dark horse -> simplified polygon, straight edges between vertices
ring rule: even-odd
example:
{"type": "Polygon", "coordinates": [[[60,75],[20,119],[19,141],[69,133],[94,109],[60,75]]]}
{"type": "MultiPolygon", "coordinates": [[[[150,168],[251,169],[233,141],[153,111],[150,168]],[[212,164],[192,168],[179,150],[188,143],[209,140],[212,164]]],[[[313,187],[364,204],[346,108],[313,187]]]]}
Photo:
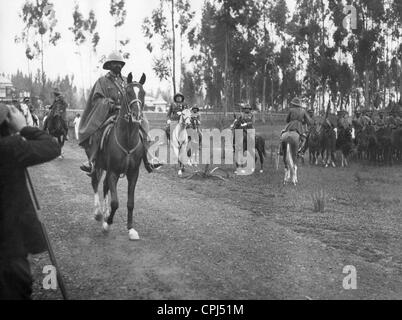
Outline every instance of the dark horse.
{"type": "MultiPolygon", "coordinates": [[[[265,140],[260,136],[256,134],[255,137],[255,148],[257,151],[259,158],[261,167],[260,170],[261,174],[263,171],[264,159],[266,155],[265,144],[265,140]]],[[[241,129],[241,118],[239,118],[235,117],[234,121],[231,127],[232,130],[241,129]]],[[[247,152],[247,134],[245,130],[243,133],[243,150],[247,152]]],[[[233,144],[235,150],[235,135],[233,135],[233,144]]],[[[255,160],[257,163],[257,155],[256,153],[255,160]]],[[[238,165],[236,162],[236,167],[237,169],[238,165]]]]}
{"type": "Polygon", "coordinates": [[[130,73],[127,78],[126,95],[123,100],[122,107],[117,116],[115,122],[104,141],[103,146],[99,153],[95,166],[95,173],[92,177],[92,186],[95,193],[95,216],[96,220],[103,220],[103,231],[108,232],[112,224],[115,213],[119,206],[117,191],[117,182],[122,175],[126,176],[128,183],[127,210],[127,228],[129,232],[129,240],[135,240],[139,239],[138,233],[133,227],[134,192],[139,174],[139,168],[145,152],[141,136],[142,132],[140,126],[145,94],[143,87],[146,78],[144,73],[139,82],[132,82],[132,74],[130,73]],[[103,191],[105,215],[101,214],[101,206],[98,193],[98,186],[105,170],[106,174],[103,184],[103,191]],[[110,214],[108,214],[107,205],[107,197],[109,190],[111,195],[110,208],[110,214]]]}
{"type": "MultiPolygon", "coordinates": [[[[51,135],[56,138],[59,144],[60,148],[63,148],[65,141],[65,135],[66,133],[64,127],[64,121],[62,117],[59,113],[55,113],[55,114],[47,119],[44,129],[48,131],[50,135],[51,135]]],[[[60,156],[60,158],[63,158],[63,151],[60,156]]]]}
{"type": "Polygon", "coordinates": [[[336,141],[336,134],[334,128],[330,125],[327,123],[325,121],[321,127],[320,137],[321,143],[322,157],[324,161],[325,167],[327,167],[331,164],[334,168],[335,167],[335,163],[336,141]]]}
{"type": "Polygon", "coordinates": [[[317,122],[315,124],[311,126],[308,137],[307,144],[309,152],[309,160],[310,164],[313,164],[318,165],[318,158],[321,151],[321,143],[320,136],[321,124],[317,122]]]}

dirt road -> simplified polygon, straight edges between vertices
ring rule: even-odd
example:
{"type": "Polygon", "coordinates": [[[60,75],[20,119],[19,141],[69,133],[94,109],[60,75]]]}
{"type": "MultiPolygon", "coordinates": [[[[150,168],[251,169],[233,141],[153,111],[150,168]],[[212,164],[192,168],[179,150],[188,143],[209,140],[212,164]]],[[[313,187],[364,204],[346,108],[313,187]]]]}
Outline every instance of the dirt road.
{"type": "MultiPolygon", "coordinates": [[[[318,217],[306,208],[306,201],[297,202],[307,190],[284,189],[280,186],[278,174],[269,169],[264,175],[232,178],[226,182],[178,179],[172,167],[164,167],[159,172],[151,174],[141,171],[135,195],[135,226],[142,240],[129,242],[126,227],[126,180],[119,181],[120,207],[109,235],[101,233],[101,225],[93,219],[93,197],[89,178],[78,169],[84,158],[84,152],[70,141],[65,147],[65,158],[30,169],[42,208],[41,217],[48,229],[55,252],[64,275],[71,299],[336,299],[352,299],[402,298],[402,265],[400,245],[400,215],[388,222],[390,237],[384,250],[390,254],[389,260],[373,259],[357,250],[345,250],[342,244],[349,248],[358,241],[360,230],[375,243],[385,234],[367,234],[363,224],[341,224],[338,230],[330,215],[318,217]],[[345,290],[342,285],[345,276],[342,272],[344,265],[354,265],[357,271],[357,290],[345,290]],[[327,232],[323,234],[323,220],[327,232]]],[[[60,293],[42,289],[42,268],[49,263],[47,254],[32,257],[35,278],[34,299],[60,299],[60,293]]],[[[300,181],[309,173],[302,169],[300,181]]],[[[337,219],[349,219],[338,213],[337,219]]],[[[351,173],[341,171],[348,178],[351,173]]]]}

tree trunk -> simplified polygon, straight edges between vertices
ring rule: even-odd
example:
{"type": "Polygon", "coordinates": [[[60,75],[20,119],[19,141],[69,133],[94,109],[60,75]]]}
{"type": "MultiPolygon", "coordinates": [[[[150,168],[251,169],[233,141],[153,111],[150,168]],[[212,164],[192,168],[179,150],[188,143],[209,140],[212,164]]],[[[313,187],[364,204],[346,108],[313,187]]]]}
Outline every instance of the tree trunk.
{"type": "MultiPolygon", "coordinates": [[[[402,54],[401,52],[400,63],[400,81],[399,94],[399,98],[401,102],[402,100],[402,54]]],[[[402,42],[401,45],[402,47],[402,42]]]]}
{"type": "Polygon", "coordinates": [[[266,62],[264,66],[263,79],[262,97],[262,106],[261,111],[264,112],[265,112],[266,108],[266,79],[267,81],[266,72],[267,64],[266,62]]]}
{"type": "Polygon", "coordinates": [[[172,41],[173,65],[173,72],[172,76],[173,84],[173,93],[175,96],[176,92],[176,68],[175,49],[175,33],[174,14],[174,0],[171,0],[172,8],[171,7],[172,25],[172,41]]]}
{"type": "Polygon", "coordinates": [[[42,82],[42,86],[43,88],[45,86],[44,79],[45,81],[44,76],[44,56],[43,49],[44,51],[43,40],[43,35],[41,35],[41,72],[42,82]]]}
{"type": "Polygon", "coordinates": [[[369,108],[369,73],[367,69],[366,68],[365,75],[365,93],[364,91],[365,99],[365,108],[369,108]]]}
{"type": "Polygon", "coordinates": [[[226,25],[225,40],[225,72],[224,70],[225,76],[224,82],[225,84],[225,93],[224,112],[225,117],[228,109],[228,95],[229,91],[228,84],[228,74],[229,70],[228,63],[228,52],[229,50],[228,45],[229,47],[228,40],[229,40],[227,27],[226,25]]]}

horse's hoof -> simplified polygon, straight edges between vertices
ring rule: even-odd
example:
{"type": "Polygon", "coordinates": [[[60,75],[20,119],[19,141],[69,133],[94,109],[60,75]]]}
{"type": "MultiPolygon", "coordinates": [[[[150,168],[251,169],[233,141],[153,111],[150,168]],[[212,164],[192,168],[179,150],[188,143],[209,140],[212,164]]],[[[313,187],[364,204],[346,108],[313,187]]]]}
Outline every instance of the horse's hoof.
{"type": "Polygon", "coordinates": [[[110,230],[110,226],[105,220],[102,225],[102,229],[104,233],[108,233],[110,230]]]}
{"type": "Polygon", "coordinates": [[[103,217],[102,213],[99,211],[98,210],[94,216],[94,219],[99,222],[102,221],[103,217]]]}
{"type": "Polygon", "coordinates": [[[129,240],[135,241],[133,240],[138,240],[140,239],[139,236],[138,232],[132,228],[129,231],[129,240]]]}

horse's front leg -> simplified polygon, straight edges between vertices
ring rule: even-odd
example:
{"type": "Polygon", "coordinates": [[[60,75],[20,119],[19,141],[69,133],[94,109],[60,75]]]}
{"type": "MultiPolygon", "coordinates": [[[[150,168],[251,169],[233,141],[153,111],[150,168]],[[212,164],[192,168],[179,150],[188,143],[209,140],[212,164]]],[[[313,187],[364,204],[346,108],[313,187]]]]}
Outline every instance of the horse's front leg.
{"type": "Polygon", "coordinates": [[[113,219],[116,212],[119,206],[118,198],[117,193],[117,183],[119,178],[118,174],[112,172],[107,175],[108,180],[108,184],[110,192],[111,201],[110,202],[110,206],[111,210],[109,215],[106,220],[106,221],[103,222],[103,230],[107,233],[110,229],[110,227],[113,223],[113,219]]]}
{"type": "Polygon", "coordinates": [[[101,181],[103,171],[99,169],[97,169],[93,175],[91,177],[91,182],[94,193],[94,208],[95,206],[94,213],[94,217],[96,221],[101,221],[102,219],[102,211],[99,194],[98,190],[100,179],[101,181]]]}
{"type": "Polygon", "coordinates": [[[128,184],[127,205],[127,227],[129,234],[129,239],[132,240],[139,240],[139,236],[137,231],[133,228],[133,219],[134,201],[134,197],[135,189],[139,174],[139,168],[137,168],[132,172],[128,172],[127,176],[128,184]]]}

